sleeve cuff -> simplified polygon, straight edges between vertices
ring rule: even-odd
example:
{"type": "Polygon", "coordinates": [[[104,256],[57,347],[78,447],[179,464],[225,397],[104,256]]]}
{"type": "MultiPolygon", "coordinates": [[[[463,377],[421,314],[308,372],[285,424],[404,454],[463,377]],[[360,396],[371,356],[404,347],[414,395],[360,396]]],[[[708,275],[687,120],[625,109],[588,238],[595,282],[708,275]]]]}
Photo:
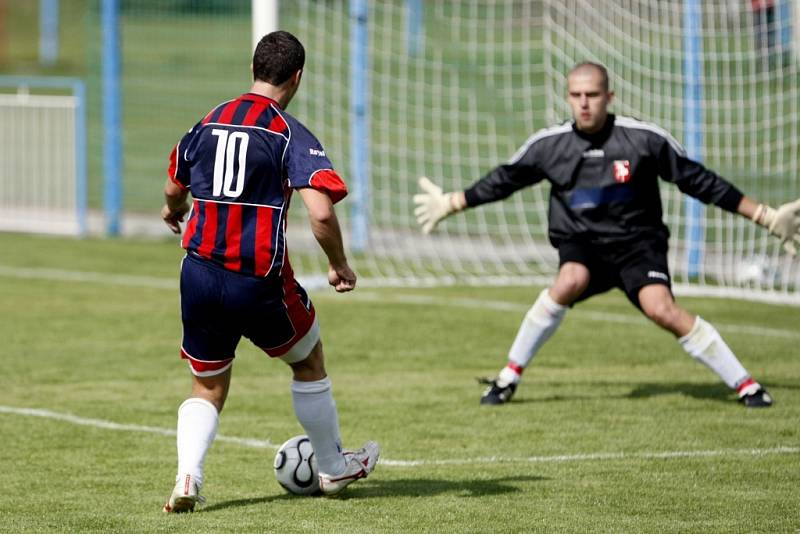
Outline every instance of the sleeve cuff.
{"type": "Polygon", "coordinates": [[[732,185],[728,190],[716,204],[720,208],[733,213],[737,212],[740,203],[744,195],[739,189],[732,185]]]}
{"type": "Polygon", "coordinates": [[[465,198],[466,202],[466,207],[468,208],[473,207],[480,204],[480,200],[478,195],[475,192],[472,187],[470,187],[464,191],[465,198]]]}
{"type": "Polygon", "coordinates": [[[177,161],[179,145],[178,143],[173,149],[170,154],[169,159],[168,174],[168,178],[179,187],[182,191],[188,191],[189,187],[181,182],[177,177],[177,170],[178,166],[177,161]]]}
{"type": "Polygon", "coordinates": [[[337,173],[331,169],[324,169],[314,173],[309,181],[309,186],[326,194],[334,204],[343,199],[348,193],[347,187],[337,173]]]}

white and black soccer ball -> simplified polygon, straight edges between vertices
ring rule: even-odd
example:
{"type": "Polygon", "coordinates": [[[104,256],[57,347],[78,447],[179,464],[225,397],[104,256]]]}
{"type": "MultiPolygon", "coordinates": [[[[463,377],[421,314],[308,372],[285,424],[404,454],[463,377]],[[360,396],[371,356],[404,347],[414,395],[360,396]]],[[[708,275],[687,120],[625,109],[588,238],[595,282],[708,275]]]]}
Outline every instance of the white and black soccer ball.
{"type": "Polygon", "coordinates": [[[301,495],[313,494],[319,491],[319,484],[317,463],[311,443],[307,435],[299,435],[287,440],[278,450],[274,459],[274,468],[276,479],[281,486],[291,493],[301,495]]]}
{"type": "Polygon", "coordinates": [[[772,259],[765,255],[753,255],[741,259],[738,263],[735,274],[737,284],[745,286],[771,286],[780,283],[780,274],[777,265],[772,259]]]}

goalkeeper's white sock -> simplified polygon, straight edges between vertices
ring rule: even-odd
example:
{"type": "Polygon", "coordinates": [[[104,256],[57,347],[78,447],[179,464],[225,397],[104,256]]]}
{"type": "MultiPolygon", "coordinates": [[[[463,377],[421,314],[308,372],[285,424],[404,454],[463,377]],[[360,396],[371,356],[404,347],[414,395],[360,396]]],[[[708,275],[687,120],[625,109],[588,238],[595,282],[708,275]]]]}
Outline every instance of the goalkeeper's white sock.
{"type": "Polygon", "coordinates": [[[219,416],[216,407],[207,400],[199,398],[189,398],[182,403],[178,411],[177,434],[178,468],[178,476],[191,474],[198,486],[202,486],[203,480],[203,466],[206,455],[215,437],[218,425],[219,416]]]}
{"type": "Polygon", "coordinates": [[[729,388],[736,389],[748,379],[749,375],[715,328],[710,324],[697,315],[692,329],[688,334],[678,339],[684,350],[695,359],[703,363],[719,376],[729,388]]]}
{"type": "Polygon", "coordinates": [[[334,475],[342,473],[346,466],[342,451],[337,410],[335,402],[332,395],[330,378],[326,377],[320,380],[311,382],[293,381],[291,386],[293,405],[297,419],[303,427],[311,442],[320,472],[334,475]]]}
{"type": "Polygon", "coordinates": [[[559,326],[566,312],[568,307],[557,303],[550,297],[548,289],[544,289],[540,294],[536,301],[526,314],[524,318],[509,352],[509,363],[501,372],[498,377],[498,381],[506,384],[519,382],[522,371],[531,361],[539,349],[551,336],[559,326]]]}

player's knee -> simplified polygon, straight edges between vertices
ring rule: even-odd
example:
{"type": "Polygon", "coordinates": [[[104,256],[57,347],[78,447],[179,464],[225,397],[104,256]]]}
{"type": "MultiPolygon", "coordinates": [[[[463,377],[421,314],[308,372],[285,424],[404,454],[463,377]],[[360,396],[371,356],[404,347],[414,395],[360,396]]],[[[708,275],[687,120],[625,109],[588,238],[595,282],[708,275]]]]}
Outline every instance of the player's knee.
{"type": "Polygon", "coordinates": [[[292,369],[295,380],[307,381],[322,380],[326,375],[324,363],[324,356],[321,341],[318,341],[314,346],[306,358],[288,364],[292,369]]]}
{"type": "Polygon", "coordinates": [[[217,375],[205,377],[193,376],[192,392],[191,396],[205,400],[214,405],[219,413],[222,411],[227,397],[230,381],[230,368],[223,373],[217,375]]]}
{"type": "Polygon", "coordinates": [[[551,295],[554,300],[562,304],[569,304],[575,301],[586,289],[589,283],[589,274],[587,269],[583,266],[575,267],[564,266],[561,270],[554,285],[551,287],[551,295]]]}
{"type": "Polygon", "coordinates": [[[679,310],[672,300],[660,300],[654,302],[642,303],[642,308],[646,316],[661,327],[672,330],[677,323],[679,318],[679,310]]]}

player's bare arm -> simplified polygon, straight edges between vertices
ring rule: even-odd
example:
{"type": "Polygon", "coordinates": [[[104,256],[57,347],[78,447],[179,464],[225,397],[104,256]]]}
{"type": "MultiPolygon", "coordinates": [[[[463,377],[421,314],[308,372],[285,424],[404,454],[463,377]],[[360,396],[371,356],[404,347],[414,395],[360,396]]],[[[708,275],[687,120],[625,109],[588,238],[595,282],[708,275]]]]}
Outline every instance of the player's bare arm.
{"type": "Polygon", "coordinates": [[[343,241],[339,224],[332,201],[325,193],[311,188],[303,188],[298,190],[307,208],[313,234],[328,258],[329,264],[328,280],[330,285],[334,287],[337,292],[343,292],[350,291],[355,288],[357,276],[349,266],[344,250],[343,241]]]}
{"type": "Polygon", "coordinates": [[[771,234],[779,238],[785,250],[794,257],[797,253],[796,245],[800,243],[800,199],[781,205],[777,209],[757,202],[745,196],[741,201],[737,210],[739,214],[768,229],[771,234]]]}
{"type": "Polygon", "coordinates": [[[164,190],[165,203],[161,210],[161,217],[173,233],[178,234],[182,233],[180,223],[184,221],[184,217],[190,208],[187,199],[189,194],[188,190],[182,189],[171,180],[167,179],[164,190]]]}

